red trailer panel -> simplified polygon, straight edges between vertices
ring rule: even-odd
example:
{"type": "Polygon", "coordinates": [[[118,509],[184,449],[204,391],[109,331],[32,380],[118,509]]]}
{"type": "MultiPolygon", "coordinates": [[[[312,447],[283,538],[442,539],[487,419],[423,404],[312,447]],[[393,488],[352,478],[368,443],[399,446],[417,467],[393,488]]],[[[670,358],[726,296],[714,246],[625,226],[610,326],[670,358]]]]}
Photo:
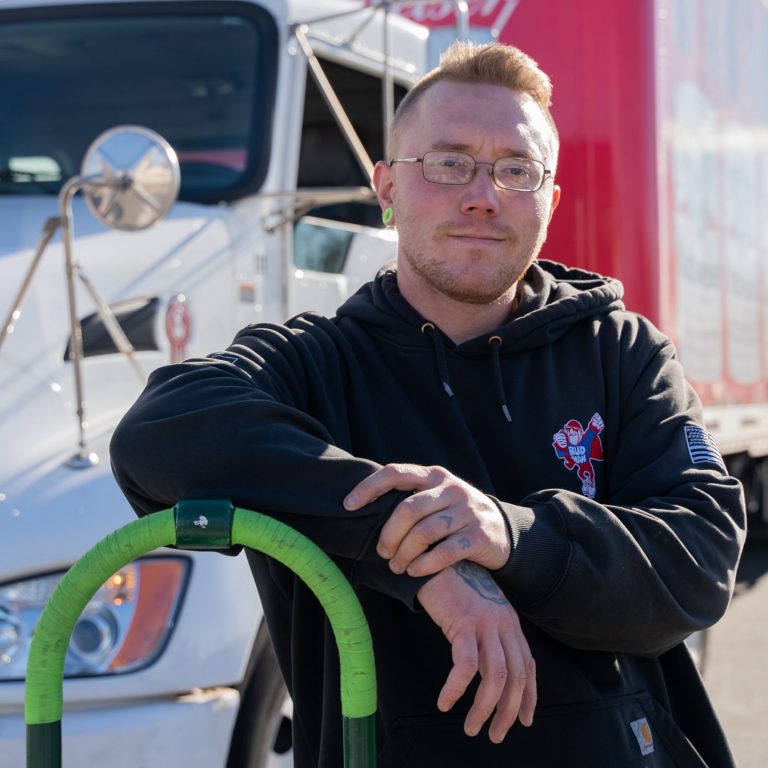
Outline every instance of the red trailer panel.
{"type": "Polygon", "coordinates": [[[768,274],[768,10],[761,1],[697,3],[666,0],[658,3],[659,91],[659,157],[664,183],[660,189],[660,205],[663,211],[660,249],[664,262],[662,326],[675,338],[688,376],[707,403],[728,405],[764,402],[768,396],[766,360],[767,322],[765,303],[768,274]]]}
{"type": "MultiPolygon", "coordinates": [[[[623,4],[610,0],[469,0],[473,38],[497,39],[517,45],[536,59],[554,82],[553,112],[562,140],[557,178],[564,194],[541,256],[616,276],[625,284],[627,307],[645,314],[674,339],[689,378],[708,406],[763,405],[768,397],[768,227],[768,1],[648,0],[623,4]]],[[[402,11],[436,30],[437,40],[446,44],[455,31],[453,3],[443,2],[402,11]]],[[[750,413],[748,426],[765,417],[764,451],[768,453],[768,416],[750,413]]]]}

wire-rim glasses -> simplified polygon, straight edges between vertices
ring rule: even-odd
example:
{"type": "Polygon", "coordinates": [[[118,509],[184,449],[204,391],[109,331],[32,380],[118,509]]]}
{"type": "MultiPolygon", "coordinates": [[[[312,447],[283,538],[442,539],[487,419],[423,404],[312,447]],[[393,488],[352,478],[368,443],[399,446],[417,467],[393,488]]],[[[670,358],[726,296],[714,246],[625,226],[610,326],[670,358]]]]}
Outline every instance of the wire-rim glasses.
{"type": "Polygon", "coordinates": [[[396,163],[420,163],[424,179],[432,183],[452,185],[461,185],[470,183],[477,173],[478,165],[489,165],[488,171],[497,186],[504,189],[516,191],[534,192],[539,190],[551,172],[542,162],[530,158],[518,157],[502,157],[492,163],[478,161],[472,156],[466,153],[454,151],[429,151],[420,157],[391,159],[388,163],[390,167],[396,163]]]}

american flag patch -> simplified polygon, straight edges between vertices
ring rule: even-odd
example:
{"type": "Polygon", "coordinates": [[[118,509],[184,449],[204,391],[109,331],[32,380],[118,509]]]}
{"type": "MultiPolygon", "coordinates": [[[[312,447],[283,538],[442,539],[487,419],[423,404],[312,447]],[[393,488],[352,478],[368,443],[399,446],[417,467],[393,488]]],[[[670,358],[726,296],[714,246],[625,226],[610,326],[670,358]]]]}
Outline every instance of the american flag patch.
{"type": "Polygon", "coordinates": [[[686,425],[684,428],[689,453],[691,460],[694,464],[703,463],[711,463],[715,464],[726,472],[726,468],[713,436],[698,425],[686,425]]]}

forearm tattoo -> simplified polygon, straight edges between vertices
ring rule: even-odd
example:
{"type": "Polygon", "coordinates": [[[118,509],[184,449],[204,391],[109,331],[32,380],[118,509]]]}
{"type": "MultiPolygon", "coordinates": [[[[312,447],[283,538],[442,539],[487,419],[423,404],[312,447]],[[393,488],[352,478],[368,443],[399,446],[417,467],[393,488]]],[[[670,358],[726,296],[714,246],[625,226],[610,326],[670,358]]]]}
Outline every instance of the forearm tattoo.
{"type": "Polygon", "coordinates": [[[473,563],[463,560],[452,566],[456,572],[468,586],[485,599],[498,604],[506,604],[508,601],[486,569],[473,563]]]}

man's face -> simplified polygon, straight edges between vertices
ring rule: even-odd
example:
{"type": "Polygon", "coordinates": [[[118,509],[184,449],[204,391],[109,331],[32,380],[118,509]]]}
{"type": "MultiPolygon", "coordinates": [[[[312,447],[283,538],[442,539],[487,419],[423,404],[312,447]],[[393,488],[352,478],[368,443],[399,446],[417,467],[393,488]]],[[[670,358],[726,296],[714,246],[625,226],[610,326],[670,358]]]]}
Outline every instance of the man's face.
{"type": "MultiPolygon", "coordinates": [[[[374,179],[381,207],[392,206],[399,240],[398,261],[398,280],[402,293],[411,301],[445,299],[472,304],[487,304],[502,300],[537,256],[545,238],[547,226],[559,199],[559,189],[548,178],[538,192],[511,191],[497,187],[488,172],[490,166],[480,165],[474,178],[466,185],[442,185],[424,180],[420,164],[396,164],[392,167],[378,163],[374,179]]],[[[554,168],[554,137],[539,107],[527,97],[502,86],[442,82],[437,83],[424,93],[398,129],[394,158],[420,157],[427,151],[452,149],[468,153],[478,161],[491,163],[502,157],[517,156],[541,160],[547,168],[554,168]]]]}

